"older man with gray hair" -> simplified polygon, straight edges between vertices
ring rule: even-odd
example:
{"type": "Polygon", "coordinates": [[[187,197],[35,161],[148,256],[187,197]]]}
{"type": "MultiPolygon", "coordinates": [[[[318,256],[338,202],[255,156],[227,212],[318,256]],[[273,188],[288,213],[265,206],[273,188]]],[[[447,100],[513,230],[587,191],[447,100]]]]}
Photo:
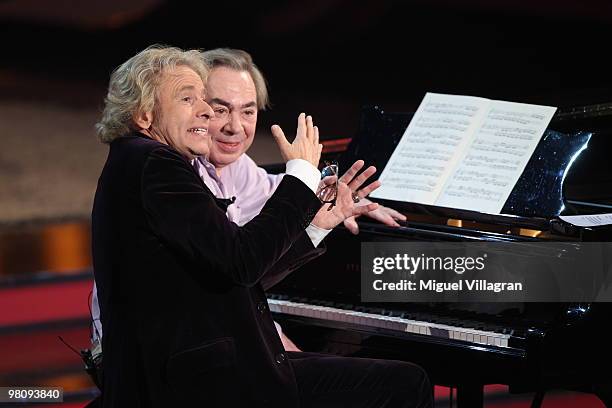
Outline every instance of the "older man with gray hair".
{"type": "MultiPolygon", "coordinates": [[[[206,184],[217,197],[235,198],[235,202],[227,208],[228,218],[241,226],[257,215],[282,179],[283,174],[270,174],[256,164],[246,153],[254,141],[258,116],[258,112],[270,106],[266,80],[248,52],[239,49],[219,48],[203,52],[202,56],[211,69],[207,83],[207,99],[214,112],[209,129],[212,139],[209,161],[199,158],[198,169],[200,175],[206,184]]],[[[351,188],[361,205],[370,203],[366,198],[368,190],[363,189],[359,192],[356,186],[360,185],[376,171],[374,167],[369,168],[356,178],[354,177],[364,165],[364,161],[358,161],[341,177],[351,188]]],[[[390,208],[380,206],[375,210],[367,213],[367,216],[391,226],[399,226],[396,220],[406,220],[404,215],[390,208]]],[[[287,351],[301,351],[282,331],[281,328],[277,325],[284,346],[287,351]]],[[[353,216],[343,222],[347,229],[358,234],[359,228],[353,216]]],[[[330,231],[316,230],[315,232],[321,239],[330,231]]],[[[273,132],[280,130],[273,128],[273,132]]]]}
{"type": "Polygon", "coordinates": [[[222,204],[201,181],[192,164],[196,158],[208,155],[210,147],[208,128],[213,112],[204,95],[207,70],[196,50],[184,51],[177,48],[155,46],[138,53],[115,70],[111,77],[102,120],[96,125],[100,139],[111,147],[100,177],[92,211],[92,237],[94,272],[100,300],[104,356],[102,403],[104,407],[235,406],[263,406],[280,407],[365,406],[388,407],[431,406],[431,391],[425,374],[417,367],[401,362],[333,357],[315,357],[289,361],[273,325],[264,292],[266,281],[274,281],[310,258],[306,249],[314,246],[304,230],[310,223],[327,230],[348,218],[377,208],[373,205],[355,208],[349,186],[338,181],[336,203],[321,205],[315,194],[319,181],[318,164],[321,148],[312,118],[300,114],[295,141],[289,144],[278,127],[274,132],[288,172],[259,214],[242,227],[228,221],[222,204]]]}
{"type": "MultiPolygon", "coordinates": [[[[226,48],[203,51],[202,56],[211,69],[207,83],[207,99],[214,112],[209,129],[212,139],[209,163],[201,161],[203,168],[201,174],[208,187],[219,196],[236,197],[235,205],[228,207],[228,216],[240,225],[255,217],[284,175],[268,174],[265,170],[257,166],[246,153],[253,143],[257,124],[258,112],[269,107],[269,96],[265,78],[248,53],[242,50],[226,48]]],[[[355,179],[355,175],[365,164],[358,160],[340,179],[346,181],[360,200],[359,205],[365,205],[371,203],[365,198],[369,191],[364,189],[359,190],[355,187],[362,178],[355,179]]],[[[366,215],[389,226],[400,226],[396,221],[407,219],[404,215],[388,207],[379,206],[376,210],[367,213],[366,215]]],[[[343,222],[352,233],[358,233],[358,226],[353,216],[343,222]]],[[[366,170],[363,178],[367,180],[376,170],[371,167],[366,170]]],[[[279,132],[278,128],[273,128],[271,132],[279,132]]]]}

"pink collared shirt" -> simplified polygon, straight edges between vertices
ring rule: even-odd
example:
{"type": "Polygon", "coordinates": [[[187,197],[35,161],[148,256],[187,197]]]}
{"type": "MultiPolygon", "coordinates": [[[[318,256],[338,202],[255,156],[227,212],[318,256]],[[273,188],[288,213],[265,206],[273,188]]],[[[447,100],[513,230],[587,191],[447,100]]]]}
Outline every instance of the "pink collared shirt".
{"type": "Polygon", "coordinates": [[[201,158],[195,160],[194,165],[203,181],[215,196],[221,198],[236,198],[235,202],[228,207],[227,212],[228,219],[240,226],[245,224],[259,214],[264,205],[282,180],[284,174],[269,174],[262,168],[258,167],[254,161],[244,153],[238,160],[221,169],[218,176],[215,168],[212,164],[201,158]]]}

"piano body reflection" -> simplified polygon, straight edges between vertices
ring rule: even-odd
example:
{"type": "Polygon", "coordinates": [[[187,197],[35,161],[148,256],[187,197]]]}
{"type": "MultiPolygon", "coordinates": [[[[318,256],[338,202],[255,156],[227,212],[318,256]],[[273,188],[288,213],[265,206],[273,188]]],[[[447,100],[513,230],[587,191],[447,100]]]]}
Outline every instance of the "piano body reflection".
{"type": "MultiPolygon", "coordinates": [[[[269,306],[288,335],[305,351],[319,351],[349,356],[397,359],[415,362],[426,369],[433,383],[457,388],[457,405],[464,407],[482,406],[484,384],[508,384],[511,392],[536,392],[532,406],[539,406],[546,390],[558,388],[595,392],[612,408],[608,395],[610,350],[602,329],[610,320],[608,303],[364,303],[360,301],[360,242],[432,241],[517,242],[527,244],[545,241],[609,241],[612,233],[609,227],[579,228],[561,221],[558,215],[612,212],[612,174],[609,170],[609,155],[612,150],[612,105],[599,105],[558,111],[506,203],[501,216],[411,203],[382,202],[406,214],[409,219],[399,228],[391,228],[361,217],[359,236],[354,236],[340,226],[326,238],[327,254],[304,266],[268,292],[269,306]]],[[[385,112],[377,107],[364,108],[358,133],[339,157],[341,173],[358,158],[382,170],[410,121],[411,114],[385,112]]]]}

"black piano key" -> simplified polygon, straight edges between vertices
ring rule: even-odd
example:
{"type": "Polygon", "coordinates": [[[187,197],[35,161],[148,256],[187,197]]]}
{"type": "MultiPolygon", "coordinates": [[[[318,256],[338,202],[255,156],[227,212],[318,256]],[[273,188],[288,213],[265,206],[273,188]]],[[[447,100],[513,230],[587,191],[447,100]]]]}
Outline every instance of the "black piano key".
{"type": "MultiPolygon", "coordinates": [[[[508,319],[502,319],[498,316],[484,314],[471,311],[444,310],[444,309],[432,311],[433,310],[424,308],[411,311],[384,308],[375,306],[336,302],[330,300],[316,299],[311,298],[276,294],[270,294],[269,299],[287,300],[297,303],[309,304],[328,307],[345,310],[352,310],[364,313],[376,314],[384,316],[398,317],[409,320],[439,324],[460,328],[466,328],[508,335],[515,334],[520,337],[527,337],[527,332],[525,328],[522,332],[515,328],[498,324],[501,320],[506,323],[508,319]]],[[[524,327],[528,327],[527,323],[523,322],[524,327]]]]}

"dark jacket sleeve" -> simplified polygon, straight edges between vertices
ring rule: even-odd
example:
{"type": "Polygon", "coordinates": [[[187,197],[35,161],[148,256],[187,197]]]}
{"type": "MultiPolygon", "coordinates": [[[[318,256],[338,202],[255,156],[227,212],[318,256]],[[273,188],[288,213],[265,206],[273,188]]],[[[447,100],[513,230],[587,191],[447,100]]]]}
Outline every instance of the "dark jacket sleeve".
{"type": "Polygon", "coordinates": [[[311,260],[325,253],[326,249],[322,242],[316,249],[306,232],[303,232],[298,239],[284,255],[281,259],[272,266],[265,274],[261,281],[264,290],[267,290],[281,281],[289,274],[311,260]]]}
{"type": "Polygon", "coordinates": [[[201,267],[202,273],[218,272],[235,284],[246,286],[255,285],[283,256],[299,238],[320,207],[319,201],[309,188],[295,177],[286,175],[259,215],[241,228],[228,221],[225,214],[216,205],[213,195],[204,185],[190,165],[176,152],[166,147],[154,150],[149,156],[143,168],[142,181],[142,202],[149,223],[162,242],[176,251],[187,261],[194,262],[201,267]]]}

